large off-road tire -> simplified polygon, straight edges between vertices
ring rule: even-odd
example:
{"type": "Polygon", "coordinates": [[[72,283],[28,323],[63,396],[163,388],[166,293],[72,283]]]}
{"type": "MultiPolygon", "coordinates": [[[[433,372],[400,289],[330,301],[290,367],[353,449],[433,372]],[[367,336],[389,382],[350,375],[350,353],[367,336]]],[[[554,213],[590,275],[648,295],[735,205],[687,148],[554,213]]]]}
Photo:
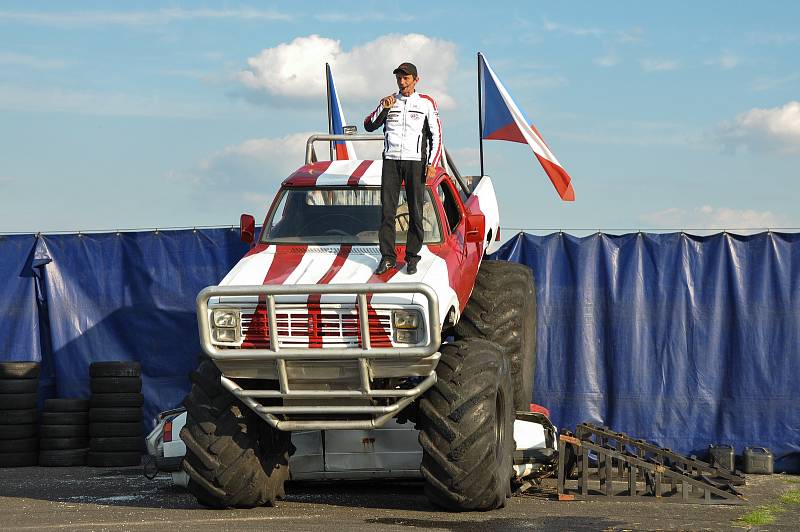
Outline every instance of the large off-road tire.
{"type": "Polygon", "coordinates": [[[433,504],[452,511],[490,510],[504,506],[507,498],[511,495],[511,483],[514,450],[512,385],[507,361],[500,346],[483,339],[469,339],[442,346],[441,357],[436,369],[437,382],[421,399],[418,427],[420,431],[419,440],[423,450],[421,471],[426,481],[426,495],[433,504]]]}
{"type": "Polygon", "coordinates": [[[490,340],[503,348],[509,361],[513,384],[515,410],[527,412],[532,399],[536,357],[536,299],[533,273],[529,267],[522,264],[496,260],[484,260],[479,270],[473,292],[455,328],[455,335],[457,339],[482,338],[490,340]]]}
{"type": "Polygon", "coordinates": [[[276,500],[284,496],[284,483],[288,476],[288,461],[291,444],[290,434],[272,429],[224,388],[220,382],[220,372],[211,360],[205,360],[190,377],[194,386],[184,401],[187,411],[186,423],[180,434],[186,446],[186,454],[181,466],[190,478],[188,488],[201,504],[214,508],[238,507],[245,508],[274,504],[276,500]]]}

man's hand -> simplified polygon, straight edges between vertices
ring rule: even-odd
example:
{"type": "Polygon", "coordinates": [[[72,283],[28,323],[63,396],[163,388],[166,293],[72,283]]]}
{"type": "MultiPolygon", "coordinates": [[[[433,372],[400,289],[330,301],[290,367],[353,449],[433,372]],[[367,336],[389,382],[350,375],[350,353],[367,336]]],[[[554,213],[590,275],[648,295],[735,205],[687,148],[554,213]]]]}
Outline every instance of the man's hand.
{"type": "Polygon", "coordinates": [[[395,104],[396,100],[395,96],[393,94],[383,98],[380,102],[384,109],[388,109],[390,108],[395,104]]]}
{"type": "Polygon", "coordinates": [[[426,170],[426,174],[427,178],[433,178],[436,174],[436,169],[433,165],[428,165],[426,170]]]}

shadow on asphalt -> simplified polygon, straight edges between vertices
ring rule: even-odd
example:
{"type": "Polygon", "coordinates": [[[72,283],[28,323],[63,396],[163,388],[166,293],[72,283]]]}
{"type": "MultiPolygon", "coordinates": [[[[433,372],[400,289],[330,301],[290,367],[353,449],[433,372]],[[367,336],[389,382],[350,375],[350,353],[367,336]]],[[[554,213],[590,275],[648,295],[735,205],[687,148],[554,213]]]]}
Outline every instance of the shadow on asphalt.
{"type": "MultiPolygon", "coordinates": [[[[63,503],[92,504],[121,507],[176,509],[189,510],[207,510],[187,490],[173,484],[169,476],[161,474],[152,480],[145,478],[141,467],[118,468],[97,468],[79,467],[57,468],[32,467],[0,470],[0,497],[27,498],[63,503]]],[[[424,493],[424,483],[420,480],[376,480],[354,481],[337,480],[333,481],[291,481],[286,483],[286,497],[277,505],[308,504],[347,508],[359,508],[405,511],[440,512],[438,508],[429,503],[424,493]]]]}
{"type": "Polygon", "coordinates": [[[471,520],[449,520],[390,518],[365,519],[366,524],[386,525],[395,527],[404,526],[411,528],[430,529],[455,531],[518,530],[531,530],[534,525],[536,530],[559,530],[582,531],[614,530],[625,524],[620,521],[609,520],[602,517],[593,517],[556,516],[552,517],[537,517],[534,523],[528,520],[517,517],[509,518],[493,518],[479,521],[471,520]]]}
{"type": "Polygon", "coordinates": [[[354,481],[338,480],[317,482],[301,481],[291,481],[286,484],[286,501],[329,505],[333,506],[398,510],[438,511],[437,507],[429,503],[424,493],[424,485],[422,481],[410,481],[406,480],[398,481],[384,480],[354,481]]]}

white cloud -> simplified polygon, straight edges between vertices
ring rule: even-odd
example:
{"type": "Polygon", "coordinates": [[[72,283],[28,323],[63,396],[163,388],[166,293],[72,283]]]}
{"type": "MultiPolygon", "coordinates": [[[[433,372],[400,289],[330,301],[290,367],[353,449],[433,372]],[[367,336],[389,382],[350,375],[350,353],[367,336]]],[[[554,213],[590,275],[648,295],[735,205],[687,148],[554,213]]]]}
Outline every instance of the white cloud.
{"type": "Polygon", "coordinates": [[[57,87],[26,87],[0,84],[0,109],[28,110],[35,112],[51,111],[93,115],[190,117],[209,116],[208,111],[201,106],[185,101],[166,100],[155,94],[142,95],[122,92],[107,92],[79,91],[57,87]]]}
{"type": "Polygon", "coordinates": [[[411,22],[417,18],[410,14],[396,13],[393,9],[391,13],[371,12],[356,14],[332,13],[320,13],[313,17],[322,22],[339,23],[351,23],[374,22],[386,21],[399,22],[411,22]]]}
{"type": "Polygon", "coordinates": [[[655,72],[676,70],[679,66],[678,61],[666,59],[644,58],[641,62],[642,69],[647,72],[655,72]]]}
{"type": "Polygon", "coordinates": [[[773,45],[780,46],[794,43],[800,40],[800,34],[773,32],[752,32],[747,35],[747,41],[749,44],[762,45],[773,45]]]}
{"type": "Polygon", "coordinates": [[[236,145],[229,146],[198,162],[195,167],[187,171],[171,173],[171,177],[190,182],[199,186],[226,189],[235,183],[237,190],[251,186],[258,186],[260,191],[274,189],[289,173],[302,165],[304,161],[306,140],[313,133],[295,133],[278,138],[262,138],[250,139],[236,145]]]}
{"type": "Polygon", "coordinates": [[[759,231],[764,229],[785,227],[788,225],[786,218],[770,211],[758,211],[751,209],[736,209],[725,207],[714,207],[707,204],[693,209],[685,209],[676,207],[650,213],[641,216],[642,221],[661,229],[676,229],[737,230],[741,232],[759,231]]]}
{"type": "Polygon", "coordinates": [[[615,66],[619,63],[619,59],[617,55],[613,53],[609,53],[602,56],[597,57],[593,59],[593,63],[597,66],[604,67],[611,67],[615,66]]]}
{"type": "Polygon", "coordinates": [[[256,56],[248,59],[249,68],[238,73],[236,77],[247,88],[274,96],[305,99],[316,98],[325,95],[324,64],[330,62],[340,99],[376,100],[397,89],[391,71],[403,61],[411,61],[418,67],[421,80],[419,90],[435,97],[442,108],[452,108],[456,103],[447,90],[447,83],[456,66],[455,44],[419,34],[389,34],[355,47],[348,51],[342,49],[340,41],[316,35],[300,37],[272,48],[264,49],[256,56]]]}
{"type": "Polygon", "coordinates": [[[555,22],[548,19],[544,19],[543,24],[543,29],[548,32],[564,34],[565,35],[579,37],[590,37],[610,41],[614,41],[621,44],[631,44],[643,41],[644,31],[641,27],[634,27],[629,30],[611,30],[603,28],[574,26],[555,22]]]}
{"type": "Polygon", "coordinates": [[[723,123],[719,129],[719,136],[724,145],[734,148],[743,147],[757,151],[763,151],[777,153],[785,155],[800,154],[800,101],[792,101],[780,107],[770,108],[755,108],[739,115],[732,121],[723,123]]]}
{"type": "Polygon", "coordinates": [[[597,37],[605,36],[608,32],[602,28],[580,27],[557,23],[551,20],[545,19],[543,25],[545,31],[563,33],[568,35],[584,37],[584,36],[597,37]]]}
{"type": "Polygon", "coordinates": [[[724,70],[729,70],[734,68],[740,65],[741,59],[736,55],[729,51],[723,51],[719,56],[706,61],[706,64],[718,66],[724,70]]]}
{"type": "Polygon", "coordinates": [[[616,39],[618,43],[627,44],[638,43],[644,40],[644,30],[640,27],[635,27],[630,30],[626,31],[616,31],[616,39]]]}
{"type": "Polygon", "coordinates": [[[751,85],[752,90],[758,92],[762,92],[784,87],[787,85],[797,82],[800,78],[800,74],[792,74],[787,76],[777,77],[760,77],[753,81],[751,85]]]}
{"type": "Polygon", "coordinates": [[[218,20],[223,19],[261,21],[287,21],[293,19],[290,15],[271,10],[264,10],[248,8],[234,9],[193,9],[169,8],[149,11],[70,11],[58,12],[0,11],[0,21],[6,21],[25,24],[67,28],[94,26],[137,26],[144,27],[167,24],[173,22],[192,20],[218,20]]]}
{"type": "Polygon", "coordinates": [[[451,155],[455,164],[459,171],[463,174],[479,166],[480,162],[480,151],[478,148],[464,147],[448,151],[451,155]]]}
{"type": "MultiPolygon", "coordinates": [[[[217,202],[241,204],[253,209],[264,210],[284,179],[304,164],[306,141],[312,132],[301,132],[274,138],[261,138],[249,139],[238,144],[226,147],[197,162],[191,169],[169,171],[165,177],[171,181],[189,185],[194,196],[206,202],[217,202]]],[[[356,144],[355,149],[360,159],[380,159],[382,147],[381,142],[363,142],[356,144]]],[[[328,148],[326,142],[319,142],[314,144],[319,160],[328,159],[328,148]]]]}
{"type": "Polygon", "coordinates": [[[654,146],[680,146],[692,149],[715,149],[716,145],[709,145],[706,133],[689,124],[677,122],[614,120],[596,124],[581,122],[573,122],[572,126],[564,126],[561,131],[554,135],[588,144],[609,145],[654,146]]]}

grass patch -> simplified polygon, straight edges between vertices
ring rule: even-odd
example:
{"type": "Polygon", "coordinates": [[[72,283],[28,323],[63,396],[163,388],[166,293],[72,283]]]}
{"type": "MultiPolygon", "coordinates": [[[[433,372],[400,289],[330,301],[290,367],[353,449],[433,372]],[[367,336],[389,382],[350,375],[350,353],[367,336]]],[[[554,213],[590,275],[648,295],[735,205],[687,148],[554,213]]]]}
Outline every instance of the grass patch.
{"type": "Polygon", "coordinates": [[[747,524],[756,526],[772,524],[775,520],[775,515],[768,507],[760,507],[740,517],[738,520],[747,524]]]}
{"type": "Polygon", "coordinates": [[[774,523],[777,514],[782,512],[785,510],[778,504],[771,504],[773,505],[761,506],[750,512],[740,517],[738,520],[750,525],[766,525],[774,523]]]}
{"type": "Polygon", "coordinates": [[[800,478],[784,478],[783,481],[788,483],[795,484],[800,484],[800,478]]]}
{"type": "MultiPolygon", "coordinates": [[[[743,515],[737,519],[737,523],[744,523],[753,526],[757,526],[768,525],[774,523],[776,519],[776,515],[786,511],[788,505],[800,505],[800,488],[794,488],[783,493],[778,497],[779,502],[763,506],[760,506],[748,513],[743,515]]],[[[800,484],[800,480],[796,479],[785,479],[788,483],[800,484]]]]}
{"type": "Polygon", "coordinates": [[[780,496],[780,502],[784,504],[800,505],[800,489],[793,489],[786,492],[780,496]]]}

